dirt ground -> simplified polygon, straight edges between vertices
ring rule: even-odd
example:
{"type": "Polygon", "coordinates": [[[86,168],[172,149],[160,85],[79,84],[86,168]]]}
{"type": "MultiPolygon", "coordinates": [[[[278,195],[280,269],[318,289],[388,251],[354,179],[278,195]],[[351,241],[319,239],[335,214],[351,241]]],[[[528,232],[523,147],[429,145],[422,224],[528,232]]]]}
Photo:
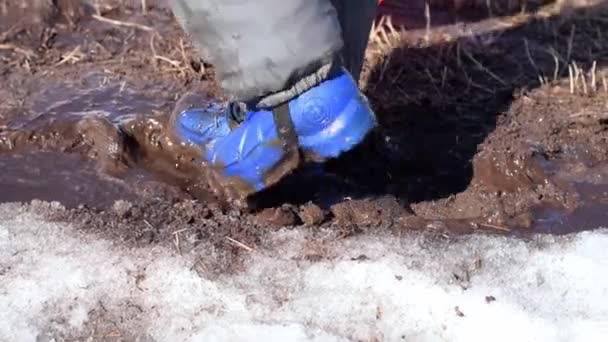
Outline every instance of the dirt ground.
{"type": "Polygon", "coordinates": [[[250,199],[249,210],[235,208],[209,194],[206,170],[196,163],[197,154],[176,142],[166,128],[171,113],[188,104],[203,105],[222,94],[214,83],[213,67],[200,60],[166,6],[149,0],[144,11],[140,1],[96,1],[94,6],[66,0],[50,6],[43,2],[25,1],[23,6],[0,0],[0,202],[59,201],[65,208],[54,207],[53,219],[71,221],[90,231],[130,244],[171,243],[182,253],[205,241],[216,245],[218,260],[204,267],[222,271],[235,266],[240,254],[260,245],[266,231],[286,226],[333,227],[338,238],[371,230],[388,229],[396,233],[419,229],[438,236],[483,231],[493,234],[562,233],[596,228],[608,221],[608,11],[600,5],[566,9],[548,5],[522,11],[492,12],[491,18],[483,8],[454,11],[441,6],[430,7],[430,25],[426,25],[423,8],[384,7],[383,14],[394,10],[396,21],[379,20],[372,35],[362,85],[379,117],[380,126],[360,148],[326,165],[324,170],[304,168],[275,187],[250,199]],[[185,94],[193,95],[178,103],[185,94]]]}

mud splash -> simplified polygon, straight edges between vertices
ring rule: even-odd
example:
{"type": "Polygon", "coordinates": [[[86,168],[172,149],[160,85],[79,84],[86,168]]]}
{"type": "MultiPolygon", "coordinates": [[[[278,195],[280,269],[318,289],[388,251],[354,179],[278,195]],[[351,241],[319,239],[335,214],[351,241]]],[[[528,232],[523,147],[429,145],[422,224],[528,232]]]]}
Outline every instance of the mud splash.
{"type": "MultiPolygon", "coordinates": [[[[92,207],[104,208],[119,199],[132,199],[148,191],[144,181],[158,180],[174,187],[183,189],[198,199],[209,200],[213,194],[202,177],[204,166],[196,161],[198,157],[197,151],[176,141],[166,130],[170,125],[170,114],[161,110],[166,103],[151,95],[147,96],[127,86],[125,81],[117,83],[95,73],[84,78],[77,87],[64,84],[43,84],[41,93],[33,93],[34,100],[28,112],[10,121],[0,132],[0,156],[3,167],[3,183],[6,189],[0,197],[0,201],[36,199],[58,200],[69,206],[77,205],[80,198],[88,199],[83,202],[92,207]],[[91,195],[84,197],[73,194],[87,188],[91,195]],[[52,198],[62,187],[67,192],[57,198],[52,198]],[[122,185],[107,186],[109,178],[122,185]],[[12,183],[25,183],[27,187],[8,186],[12,183]],[[99,187],[108,191],[90,191],[99,187]]],[[[154,94],[154,89],[147,88],[147,94],[154,94]]]]}

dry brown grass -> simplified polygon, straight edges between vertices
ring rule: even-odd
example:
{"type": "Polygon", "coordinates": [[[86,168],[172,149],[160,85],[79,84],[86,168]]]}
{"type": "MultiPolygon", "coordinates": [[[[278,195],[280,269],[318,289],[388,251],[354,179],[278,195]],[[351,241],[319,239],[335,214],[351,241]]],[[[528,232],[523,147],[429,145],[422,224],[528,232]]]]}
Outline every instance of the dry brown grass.
{"type": "Polygon", "coordinates": [[[565,10],[566,1],[560,1],[532,13],[523,13],[501,18],[491,18],[481,22],[471,24],[472,30],[445,30],[438,34],[436,29],[419,32],[408,31],[396,26],[389,18],[383,18],[372,30],[362,82],[368,94],[384,109],[417,104],[431,100],[433,106],[468,106],[480,104],[502,94],[512,93],[518,89],[528,89],[544,85],[567,85],[573,94],[589,95],[608,92],[607,78],[608,74],[608,40],[605,36],[608,31],[608,11],[597,7],[589,11],[578,3],[567,2],[572,6],[565,10]]]}

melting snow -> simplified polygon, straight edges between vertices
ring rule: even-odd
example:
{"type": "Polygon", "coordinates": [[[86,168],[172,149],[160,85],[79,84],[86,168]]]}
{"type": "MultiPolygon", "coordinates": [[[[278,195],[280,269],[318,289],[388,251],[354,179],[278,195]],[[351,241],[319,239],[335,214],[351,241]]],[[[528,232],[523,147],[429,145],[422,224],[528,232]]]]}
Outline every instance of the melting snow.
{"type": "Polygon", "coordinates": [[[413,234],[400,237],[379,234],[336,241],[313,238],[306,229],[273,232],[266,249],[252,252],[242,272],[208,279],[192,270],[195,256],[179,256],[160,246],[143,249],[132,249],[79,232],[69,225],[46,222],[18,205],[1,205],[0,210],[0,341],[51,341],[53,336],[89,338],[119,337],[144,341],[482,341],[605,341],[608,334],[608,229],[562,237],[540,236],[528,240],[480,235],[462,237],[452,241],[437,241],[413,234]],[[322,257],[312,260],[303,257],[311,253],[322,257]]]}

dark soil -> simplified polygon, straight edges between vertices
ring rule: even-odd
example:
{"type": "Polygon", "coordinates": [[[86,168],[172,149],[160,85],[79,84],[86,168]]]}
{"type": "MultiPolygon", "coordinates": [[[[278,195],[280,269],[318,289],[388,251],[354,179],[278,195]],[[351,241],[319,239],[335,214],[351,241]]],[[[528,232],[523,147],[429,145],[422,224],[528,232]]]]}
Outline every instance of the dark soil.
{"type": "MultiPolygon", "coordinates": [[[[170,242],[182,253],[202,241],[212,242],[225,258],[238,258],[237,252],[257,247],[265,231],[286,226],[333,226],[343,237],[371,229],[388,229],[397,232],[407,229],[429,230],[441,234],[481,231],[504,234],[565,233],[608,225],[608,83],[608,11],[602,8],[574,9],[560,16],[548,6],[535,12],[488,19],[462,15],[467,21],[437,26],[427,33],[422,25],[410,25],[411,30],[381,31],[371,42],[362,83],[380,119],[380,128],[358,149],[321,169],[304,168],[269,190],[250,199],[248,209],[232,206],[214,194],[208,171],[198,161],[197,152],[174,141],[168,129],[171,113],[189,104],[202,105],[222,95],[214,83],[213,68],[200,60],[167,7],[150,1],[146,10],[117,1],[101,1],[97,8],[66,0],[53,5],[23,9],[9,1],[0,2],[0,201],[57,200],[67,207],[52,218],[76,222],[87,230],[134,245],[170,242]]],[[[400,20],[407,21],[407,13],[401,13],[400,20]]]]}

